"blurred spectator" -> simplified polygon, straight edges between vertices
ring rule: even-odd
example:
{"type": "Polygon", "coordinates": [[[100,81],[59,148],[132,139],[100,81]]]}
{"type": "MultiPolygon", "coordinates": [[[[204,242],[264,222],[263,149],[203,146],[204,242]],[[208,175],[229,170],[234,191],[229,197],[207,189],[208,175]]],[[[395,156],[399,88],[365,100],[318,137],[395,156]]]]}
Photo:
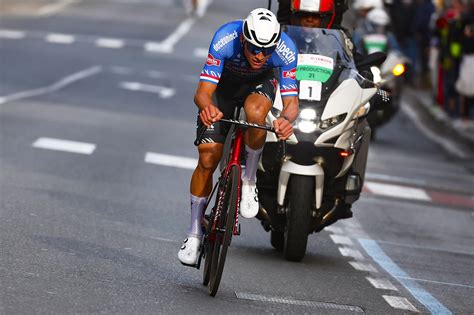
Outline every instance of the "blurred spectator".
{"type": "Polygon", "coordinates": [[[435,13],[435,7],[432,0],[416,0],[415,5],[415,12],[412,27],[412,31],[417,42],[418,52],[417,60],[419,60],[418,67],[416,70],[420,78],[419,83],[428,82],[429,84],[429,69],[428,65],[430,41],[431,37],[430,24],[433,13],[435,13]]]}
{"type": "Polygon", "coordinates": [[[462,118],[474,119],[474,1],[470,0],[467,4],[465,10],[462,15],[460,21],[461,27],[460,42],[463,54],[461,59],[459,75],[455,85],[456,90],[460,95],[460,114],[462,118]]]}
{"type": "Polygon", "coordinates": [[[458,0],[453,0],[449,7],[443,12],[440,18],[436,21],[439,50],[439,54],[441,70],[439,81],[439,92],[438,99],[450,116],[455,117],[459,116],[458,103],[458,94],[455,88],[455,83],[459,75],[459,68],[462,50],[461,41],[463,30],[461,19],[462,3],[458,0]]]}
{"type": "Polygon", "coordinates": [[[392,22],[393,31],[397,39],[403,54],[411,60],[411,67],[408,68],[405,78],[412,84],[415,77],[415,70],[418,64],[418,47],[416,39],[414,36],[413,31],[414,20],[416,12],[416,5],[414,0],[394,0],[390,7],[390,15],[392,22]]]}

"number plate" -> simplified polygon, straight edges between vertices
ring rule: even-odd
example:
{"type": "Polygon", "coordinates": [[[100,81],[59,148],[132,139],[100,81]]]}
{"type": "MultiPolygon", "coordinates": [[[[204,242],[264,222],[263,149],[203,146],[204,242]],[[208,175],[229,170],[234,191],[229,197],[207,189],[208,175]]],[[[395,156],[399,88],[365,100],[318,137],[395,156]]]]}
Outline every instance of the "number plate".
{"type": "Polygon", "coordinates": [[[302,80],[301,82],[300,80],[299,93],[299,99],[306,100],[320,101],[321,97],[322,83],[318,81],[302,80]]]}

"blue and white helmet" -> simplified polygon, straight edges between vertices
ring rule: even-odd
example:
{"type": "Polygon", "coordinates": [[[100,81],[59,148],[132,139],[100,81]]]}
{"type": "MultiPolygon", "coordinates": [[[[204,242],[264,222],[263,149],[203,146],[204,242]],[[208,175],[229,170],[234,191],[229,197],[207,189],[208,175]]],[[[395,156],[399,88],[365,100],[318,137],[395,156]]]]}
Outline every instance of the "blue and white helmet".
{"type": "Polygon", "coordinates": [[[266,9],[262,8],[257,8],[250,12],[248,16],[244,21],[243,26],[243,33],[245,40],[251,43],[256,46],[264,48],[275,46],[278,42],[280,38],[281,34],[281,28],[279,23],[275,15],[270,11],[266,9]]]}

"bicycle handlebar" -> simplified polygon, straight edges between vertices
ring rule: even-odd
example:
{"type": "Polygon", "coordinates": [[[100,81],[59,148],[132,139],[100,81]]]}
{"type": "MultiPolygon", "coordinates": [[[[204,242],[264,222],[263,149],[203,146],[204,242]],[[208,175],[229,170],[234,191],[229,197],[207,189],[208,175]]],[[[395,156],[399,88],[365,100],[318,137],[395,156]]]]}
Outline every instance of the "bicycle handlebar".
{"type": "MultiPolygon", "coordinates": [[[[229,123],[241,126],[254,128],[261,129],[275,133],[275,129],[273,127],[265,125],[261,125],[247,122],[248,121],[229,119],[221,119],[218,121],[222,122],[229,123]]],[[[198,135],[195,141],[194,142],[195,146],[199,145],[203,135],[207,128],[203,123],[199,128],[198,131],[198,135]]]]}
{"type": "MultiPolygon", "coordinates": [[[[247,122],[248,121],[229,119],[221,119],[220,121],[222,122],[229,123],[241,126],[260,129],[275,133],[276,133],[274,128],[270,126],[265,125],[261,125],[247,122]]],[[[198,131],[198,135],[195,141],[194,140],[194,145],[197,146],[200,144],[202,137],[207,128],[203,123],[199,128],[198,131]]],[[[282,152],[284,158],[286,155],[286,142],[285,140],[281,140],[282,146],[282,152]]]]}

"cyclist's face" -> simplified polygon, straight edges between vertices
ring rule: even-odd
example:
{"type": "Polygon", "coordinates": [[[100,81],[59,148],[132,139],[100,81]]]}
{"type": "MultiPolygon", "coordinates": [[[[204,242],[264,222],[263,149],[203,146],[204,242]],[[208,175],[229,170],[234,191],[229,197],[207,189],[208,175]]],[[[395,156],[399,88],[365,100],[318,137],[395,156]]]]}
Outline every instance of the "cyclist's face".
{"type": "Polygon", "coordinates": [[[248,47],[248,43],[244,41],[244,54],[252,69],[259,69],[263,67],[263,66],[271,56],[271,53],[267,55],[264,54],[265,51],[261,51],[255,54],[250,51],[248,47]]]}

